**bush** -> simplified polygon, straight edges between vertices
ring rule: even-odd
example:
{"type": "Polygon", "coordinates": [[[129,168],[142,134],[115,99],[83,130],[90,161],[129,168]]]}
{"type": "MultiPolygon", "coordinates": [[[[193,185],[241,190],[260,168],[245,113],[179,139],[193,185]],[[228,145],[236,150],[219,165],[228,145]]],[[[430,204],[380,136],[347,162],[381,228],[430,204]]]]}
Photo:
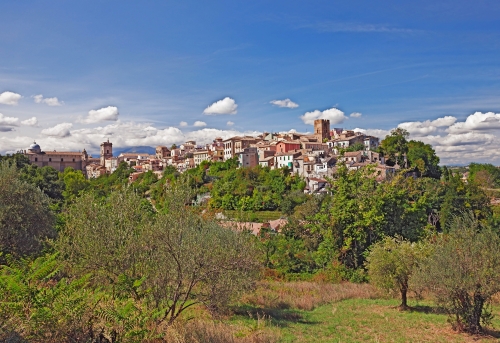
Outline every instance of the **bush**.
{"type": "Polygon", "coordinates": [[[417,285],[428,290],[435,295],[438,304],[442,306],[449,314],[454,329],[471,333],[477,333],[482,331],[482,325],[488,325],[492,317],[489,306],[493,295],[500,291],[500,239],[497,234],[487,228],[481,228],[480,224],[474,216],[467,213],[454,218],[451,227],[452,231],[448,234],[437,237],[433,250],[429,257],[424,259],[415,276],[415,281],[417,285]]]}

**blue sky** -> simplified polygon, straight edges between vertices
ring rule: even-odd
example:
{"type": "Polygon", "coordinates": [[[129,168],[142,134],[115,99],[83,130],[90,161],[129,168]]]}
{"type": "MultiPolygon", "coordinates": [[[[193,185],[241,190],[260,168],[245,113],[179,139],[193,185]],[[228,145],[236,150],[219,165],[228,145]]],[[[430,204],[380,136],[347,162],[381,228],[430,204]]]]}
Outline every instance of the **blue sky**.
{"type": "Polygon", "coordinates": [[[267,131],[311,131],[303,116],[331,118],[336,127],[364,129],[383,138],[388,131],[402,123],[415,138],[433,144],[444,163],[458,163],[476,160],[500,164],[497,138],[500,127],[500,20],[500,2],[496,1],[269,1],[12,1],[2,3],[0,14],[0,153],[24,149],[34,138],[46,149],[97,150],[99,142],[108,137],[118,146],[170,144],[192,137],[203,143],[216,136],[267,131]],[[212,103],[229,98],[218,111],[236,114],[205,114],[212,103]],[[270,101],[289,99],[299,106],[293,108],[274,106],[270,101]]]}

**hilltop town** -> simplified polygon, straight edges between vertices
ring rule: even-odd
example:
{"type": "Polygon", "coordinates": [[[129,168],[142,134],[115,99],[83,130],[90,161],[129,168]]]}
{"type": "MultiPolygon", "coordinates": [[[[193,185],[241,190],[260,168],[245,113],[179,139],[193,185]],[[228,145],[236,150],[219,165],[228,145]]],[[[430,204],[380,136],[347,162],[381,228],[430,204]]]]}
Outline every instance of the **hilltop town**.
{"type": "Polygon", "coordinates": [[[201,147],[192,140],[178,146],[157,146],[155,155],[144,153],[123,153],[113,157],[113,144],[109,140],[101,144],[99,159],[88,155],[85,149],[80,152],[71,152],[43,151],[36,142],[23,152],[29,159],[31,163],[40,166],[51,166],[60,171],[68,167],[80,170],[89,178],[95,178],[107,173],[111,173],[124,161],[136,171],[130,175],[130,182],[134,181],[143,173],[151,171],[161,177],[165,167],[173,166],[181,173],[199,165],[204,161],[224,161],[237,157],[240,167],[253,167],[258,165],[272,169],[287,167],[294,173],[308,179],[308,190],[315,191],[322,190],[326,183],[323,177],[333,175],[339,161],[345,162],[350,170],[355,170],[373,163],[379,179],[384,179],[388,174],[393,173],[398,166],[389,166],[385,164],[384,156],[374,151],[379,145],[379,138],[359,132],[337,128],[330,129],[330,120],[319,119],[314,121],[314,134],[303,134],[294,132],[282,133],[264,133],[255,137],[249,136],[236,136],[225,139],[216,136],[212,142],[201,147]]]}

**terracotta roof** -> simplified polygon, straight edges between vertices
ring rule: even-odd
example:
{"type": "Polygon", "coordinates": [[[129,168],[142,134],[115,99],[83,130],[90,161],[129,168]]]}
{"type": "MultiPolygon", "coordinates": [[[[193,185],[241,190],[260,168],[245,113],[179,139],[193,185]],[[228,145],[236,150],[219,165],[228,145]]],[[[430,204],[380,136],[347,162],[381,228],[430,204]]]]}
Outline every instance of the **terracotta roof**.
{"type": "Polygon", "coordinates": [[[83,154],[80,152],[70,152],[58,151],[55,151],[51,152],[43,152],[40,154],[53,155],[69,155],[80,156],[83,154]]]}
{"type": "Polygon", "coordinates": [[[358,136],[350,136],[348,137],[342,138],[338,138],[333,140],[334,142],[343,141],[355,139],[360,137],[358,136]]]}

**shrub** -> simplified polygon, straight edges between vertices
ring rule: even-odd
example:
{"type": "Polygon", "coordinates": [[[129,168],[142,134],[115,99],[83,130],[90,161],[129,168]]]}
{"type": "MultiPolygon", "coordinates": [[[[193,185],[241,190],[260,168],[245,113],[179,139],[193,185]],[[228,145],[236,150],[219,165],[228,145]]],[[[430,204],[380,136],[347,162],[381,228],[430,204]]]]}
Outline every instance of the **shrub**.
{"type": "Polygon", "coordinates": [[[481,228],[480,224],[473,214],[467,213],[454,218],[451,227],[452,231],[448,234],[437,237],[433,251],[428,258],[424,259],[421,266],[415,276],[416,284],[434,294],[438,303],[448,312],[454,329],[474,333],[482,332],[482,324],[489,324],[492,316],[488,306],[491,301],[493,295],[500,291],[500,239],[497,234],[487,228],[481,228]]]}

